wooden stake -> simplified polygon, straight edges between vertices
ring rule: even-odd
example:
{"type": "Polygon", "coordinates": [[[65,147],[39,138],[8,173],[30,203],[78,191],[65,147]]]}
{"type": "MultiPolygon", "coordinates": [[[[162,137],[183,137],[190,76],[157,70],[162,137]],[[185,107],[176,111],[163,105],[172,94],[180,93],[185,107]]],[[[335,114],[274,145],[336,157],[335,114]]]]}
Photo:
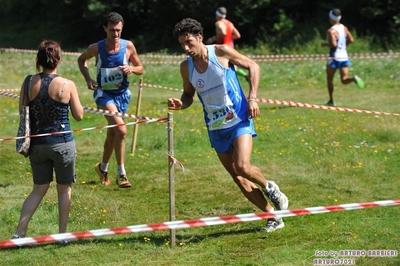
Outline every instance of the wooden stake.
{"type": "MultiPolygon", "coordinates": [[[[137,103],[136,110],[136,116],[139,116],[140,112],[141,101],[143,84],[143,80],[141,77],[140,79],[138,93],[137,103]]],[[[132,154],[134,155],[135,152],[137,139],[138,129],[139,124],[135,124],[132,138],[131,153],[132,154]]],[[[135,120],[138,122],[139,120],[140,119],[135,120]]]]}
{"type": "MultiPolygon", "coordinates": [[[[175,192],[174,185],[175,176],[174,173],[174,162],[171,161],[169,156],[168,155],[169,175],[169,191],[170,213],[170,222],[175,221],[175,195],[174,190],[175,192]]],[[[173,130],[173,116],[171,112],[169,112],[168,115],[168,154],[173,157],[174,155],[174,151],[173,130]]],[[[176,234],[175,229],[171,229],[170,232],[170,244],[171,248],[175,247],[176,245],[176,234]]]]}

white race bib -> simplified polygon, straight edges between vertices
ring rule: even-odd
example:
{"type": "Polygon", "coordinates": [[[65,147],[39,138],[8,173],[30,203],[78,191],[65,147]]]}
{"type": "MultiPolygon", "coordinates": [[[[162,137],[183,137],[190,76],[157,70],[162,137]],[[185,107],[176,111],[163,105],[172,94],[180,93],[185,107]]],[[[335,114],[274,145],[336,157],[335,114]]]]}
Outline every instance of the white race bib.
{"type": "Polygon", "coordinates": [[[100,69],[101,73],[101,77],[100,86],[103,90],[114,90],[118,89],[121,85],[123,80],[123,73],[118,66],[114,68],[102,68],[100,69]]]}
{"type": "Polygon", "coordinates": [[[207,106],[207,109],[209,113],[210,123],[209,123],[211,128],[213,129],[217,129],[230,122],[235,120],[237,117],[237,115],[233,109],[229,106],[220,107],[214,106],[207,106]]]}

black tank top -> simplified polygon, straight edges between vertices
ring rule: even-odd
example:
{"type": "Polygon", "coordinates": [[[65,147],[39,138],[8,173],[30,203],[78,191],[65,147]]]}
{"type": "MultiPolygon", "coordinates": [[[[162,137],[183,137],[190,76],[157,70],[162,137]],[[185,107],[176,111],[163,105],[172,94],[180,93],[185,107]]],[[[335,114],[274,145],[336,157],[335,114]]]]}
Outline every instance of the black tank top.
{"type": "MultiPolygon", "coordinates": [[[[69,108],[69,103],[66,104],[56,101],[49,96],[48,91],[51,81],[60,75],[54,74],[48,74],[40,73],[41,85],[38,95],[29,102],[30,112],[31,135],[67,131],[71,130],[68,116],[69,108]]],[[[39,137],[33,137],[31,140],[31,145],[49,143],[63,143],[73,141],[73,137],[72,133],[64,133],[62,134],[57,134],[39,137]]]]}

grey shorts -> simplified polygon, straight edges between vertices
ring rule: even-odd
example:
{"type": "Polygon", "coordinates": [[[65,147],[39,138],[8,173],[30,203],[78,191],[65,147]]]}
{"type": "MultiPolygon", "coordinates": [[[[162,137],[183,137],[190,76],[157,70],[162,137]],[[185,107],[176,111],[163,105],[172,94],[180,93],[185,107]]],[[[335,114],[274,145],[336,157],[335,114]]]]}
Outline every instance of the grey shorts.
{"type": "Polygon", "coordinates": [[[76,153],[75,141],[64,143],[58,143],[34,145],[30,147],[30,156],[29,156],[32,169],[34,184],[40,185],[47,184],[53,181],[53,169],[54,169],[57,184],[70,184],[76,181],[75,167],[76,153]]]}

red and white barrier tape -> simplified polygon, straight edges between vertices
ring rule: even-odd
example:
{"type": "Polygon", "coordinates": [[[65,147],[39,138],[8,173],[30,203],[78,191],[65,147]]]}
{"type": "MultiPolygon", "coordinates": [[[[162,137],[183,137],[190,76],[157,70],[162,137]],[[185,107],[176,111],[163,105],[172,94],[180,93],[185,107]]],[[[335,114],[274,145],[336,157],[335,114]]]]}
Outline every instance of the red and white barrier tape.
{"type": "MultiPolygon", "coordinates": [[[[290,55],[247,55],[247,57],[254,59],[254,61],[262,62],[281,61],[288,61],[311,60],[328,60],[328,54],[292,54],[290,55]]],[[[378,53],[348,53],[350,59],[373,59],[392,58],[396,58],[400,57],[400,52],[382,52],[378,53]]],[[[184,54],[178,55],[162,55],[146,54],[142,54],[138,56],[141,58],[178,59],[184,59],[188,56],[184,54]]],[[[19,53],[31,53],[36,54],[37,50],[24,49],[6,48],[0,48],[0,51],[19,53]]],[[[144,64],[180,64],[182,61],[148,61],[144,64]]],[[[81,54],[77,52],[63,52],[64,55],[71,55],[78,56],[81,54]]]]}
{"type": "MultiPolygon", "coordinates": [[[[8,48],[0,48],[0,51],[6,52],[17,53],[25,53],[36,54],[37,52],[37,50],[27,49],[8,48]]],[[[62,54],[65,55],[74,55],[78,56],[82,53],[73,52],[70,52],[62,51],[62,54]]]]}
{"type": "Polygon", "coordinates": [[[0,93],[9,92],[19,92],[20,90],[20,88],[10,89],[4,89],[0,88],[0,93]]]}
{"type": "MultiPolygon", "coordinates": [[[[109,116],[116,116],[126,118],[136,119],[138,120],[153,121],[158,119],[160,118],[154,118],[143,116],[139,116],[131,114],[127,114],[118,112],[113,112],[106,110],[102,109],[98,109],[89,107],[84,107],[84,111],[89,113],[96,114],[101,114],[109,116]]],[[[167,118],[162,118],[165,119],[167,118]]]]}
{"type": "MultiPolygon", "coordinates": [[[[169,64],[174,65],[178,65],[183,61],[142,61],[142,64],[145,65],[162,65],[169,64]]],[[[0,58],[0,62],[7,62],[11,63],[16,62],[21,62],[22,60],[25,62],[35,62],[35,59],[14,59],[16,58],[6,59],[0,58]]],[[[63,64],[76,64],[76,61],[69,60],[65,60],[64,59],[63,64]]]]}
{"type": "Polygon", "coordinates": [[[323,105],[310,104],[306,103],[295,102],[266,99],[258,98],[257,101],[260,102],[290,106],[297,107],[310,108],[327,110],[331,110],[347,112],[359,113],[372,114],[381,115],[400,116],[400,114],[396,113],[387,112],[375,111],[362,110],[349,108],[341,107],[335,107],[323,105]]]}
{"type": "Polygon", "coordinates": [[[281,218],[305,215],[318,214],[341,211],[345,211],[376,207],[384,207],[398,205],[400,204],[400,199],[396,200],[390,200],[361,203],[355,203],[321,207],[315,207],[291,210],[282,210],[271,213],[267,212],[261,213],[254,213],[220,217],[213,217],[190,220],[171,221],[162,223],[150,224],[144,224],[124,227],[120,228],[104,229],[91,230],[82,232],[56,234],[44,236],[5,240],[0,242],[0,248],[9,248],[27,245],[33,245],[43,243],[48,243],[67,240],[72,241],[80,239],[125,234],[137,233],[151,231],[167,230],[218,225],[241,222],[247,222],[279,217],[281,218]]]}
{"type": "MultiPolygon", "coordinates": [[[[131,114],[127,114],[118,112],[113,112],[106,110],[102,109],[98,109],[89,107],[83,107],[84,111],[88,113],[96,114],[100,114],[110,116],[116,116],[125,118],[129,118],[133,119],[150,121],[157,120],[157,118],[153,118],[144,116],[139,116],[131,114]]],[[[0,90],[0,95],[6,96],[19,99],[20,97],[18,94],[10,93],[9,92],[0,90]]]]}
{"type": "MultiPolygon", "coordinates": [[[[8,96],[14,98],[19,98],[19,95],[12,93],[9,92],[19,92],[20,90],[19,88],[11,89],[1,89],[0,87],[0,95],[8,96]]],[[[179,91],[183,91],[183,89],[177,88],[173,88],[165,86],[159,85],[154,85],[146,83],[143,83],[142,86],[150,87],[155,88],[159,88],[168,90],[179,91]]],[[[134,86],[138,85],[138,83],[130,83],[130,86],[134,86]]]]}
{"type": "MultiPolygon", "coordinates": [[[[331,110],[360,113],[370,114],[383,115],[400,116],[400,114],[387,112],[375,111],[361,110],[349,108],[337,107],[333,107],[324,105],[320,105],[304,103],[296,102],[285,101],[257,98],[259,99],[255,99],[259,102],[291,106],[297,107],[314,108],[316,109],[331,110]]],[[[177,91],[183,91],[183,89],[171,88],[163,86],[144,83],[143,82],[143,86],[147,87],[158,88],[177,91]]]]}
{"type": "Polygon", "coordinates": [[[171,154],[167,154],[169,158],[170,162],[171,162],[177,165],[181,168],[182,168],[183,172],[185,170],[183,164],[172,156],[171,154]]]}
{"type": "Polygon", "coordinates": [[[74,130],[65,131],[59,132],[55,132],[39,134],[26,136],[18,137],[0,138],[0,142],[3,141],[17,140],[18,139],[31,138],[61,134],[72,133],[76,133],[84,131],[96,130],[101,129],[117,127],[123,126],[127,126],[131,125],[148,123],[155,122],[168,122],[168,118],[157,118],[159,119],[148,120],[144,120],[133,122],[117,124],[103,126],[99,126],[93,127],[74,130]]]}
{"type": "MultiPolygon", "coordinates": [[[[330,57],[326,54],[297,54],[295,55],[248,55],[249,58],[252,58],[255,62],[258,59],[265,59],[271,61],[286,61],[309,60],[326,60],[330,57]]],[[[400,57],[400,52],[392,52],[386,53],[349,53],[348,55],[349,59],[373,59],[392,58],[396,58],[400,57]]]]}
{"type": "MultiPolygon", "coordinates": [[[[370,114],[381,115],[400,116],[400,114],[396,113],[377,111],[373,111],[356,109],[341,107],[335,107],[323,105],[312,104],[296,102],[276,100],[270,99],[258,98],[256,102],[267,103],[289,106],[306,108],[310,108],[328,110],[341,111],[346,112],[359,113],[370,114]]],[[[143,82],[143,86],[148,87],[155,88],[159,88],[168,90],[179,91],[183,91],[183,89],[173,88],[168,87],[164,86],[148,84],[143,82]]],[[[3,95],[15,98],[19,98],[19,96],[11,93],[0,91],[0,95],[3,95]]],[[[135,118],[135,115],[128,115],[129,118],[135,118]]],[[[125,117],[127,115],[121,114],[118,115],[125,117]]],[[[97,111],[98,113],[102,111],[97,111]]],[[[102,109],[97,109],[98,110],[102,109]]]]}
{"type": "Polygon", "coordinates": [[[143,65],[179,65],[183,62],[181,61],[143,61],[143,65]]]}
{"type": "Polygon", "coordinates": [[[165,87],[167,86],[156,85],[145,83],[143,83],[143,86],[148,87],[154,88],[158,88],[167,90],[178,91],[182,91],[183,93],[183,89],[175,88],[165,87]]]}

